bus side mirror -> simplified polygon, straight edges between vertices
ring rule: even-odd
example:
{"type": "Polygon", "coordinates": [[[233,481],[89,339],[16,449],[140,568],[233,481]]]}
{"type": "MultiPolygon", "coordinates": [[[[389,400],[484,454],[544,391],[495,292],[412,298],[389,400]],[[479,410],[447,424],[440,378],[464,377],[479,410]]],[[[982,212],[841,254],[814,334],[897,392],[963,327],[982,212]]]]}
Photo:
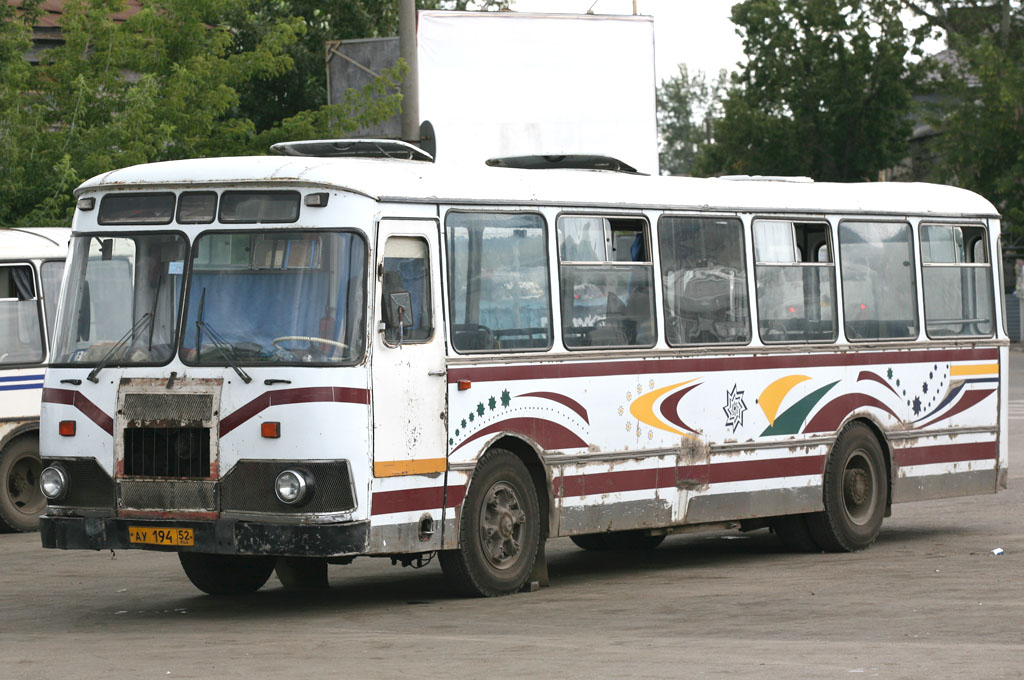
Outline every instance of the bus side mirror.
{"type": "Polygon", "coordinates": [[[390,292],[385,300],[384,311],[385,338],[395,335],[386,332],[397,330],[397,346],[401,346],[405,327],[411,327],[413,323],[411,294],[407,291],[390,292]]]}

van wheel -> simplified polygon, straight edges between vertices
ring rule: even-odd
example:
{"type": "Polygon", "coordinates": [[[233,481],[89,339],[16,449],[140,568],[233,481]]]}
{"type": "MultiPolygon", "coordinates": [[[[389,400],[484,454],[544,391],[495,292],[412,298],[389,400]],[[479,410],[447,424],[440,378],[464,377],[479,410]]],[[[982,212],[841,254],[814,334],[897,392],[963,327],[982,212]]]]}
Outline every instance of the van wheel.
{"type": "Polygon", "coordinates": [[[265,584],[273,572],[277,561],[276,557],[227,555],[186,552],[179,552],[178,556],[187,577],[200,590],[211,595],[232,595],[256,592],[265,584]]]}
{"type": "Polygon", "coordinates": [[[807,515],[807,525],[813,540],[824,550],[831,552],[848,552],[865,549],[875,541],[879,533],[888,499],[888,485],[885,460],[880,443],[872,430],[860,423],[853,423],[842,431],[827,459],[823,484],[824,512],[807,515]]]}
{"type": "Polygon", "coordinates": [[[480,461],[463,504],[460,520],[460,545],[459,549],[439,552],[439,561],[446,578],[455,589],[466,595],[494,597],[515,593],[523,587],[530,575],[537,557],[540,543],[540,516],[537,494],[528,471],[520,459],[508,450],[492,449],[480,461]]]}
{"type": "Polygon", "coordinates": [[[38,530],[39,518],[46,510],[46,500],[39,488],[39,477],[42,467],[38,446],[38,441],[33,435],[16,439],[0,452],[0,530],[11,530],[21,532],[38,530]]]}

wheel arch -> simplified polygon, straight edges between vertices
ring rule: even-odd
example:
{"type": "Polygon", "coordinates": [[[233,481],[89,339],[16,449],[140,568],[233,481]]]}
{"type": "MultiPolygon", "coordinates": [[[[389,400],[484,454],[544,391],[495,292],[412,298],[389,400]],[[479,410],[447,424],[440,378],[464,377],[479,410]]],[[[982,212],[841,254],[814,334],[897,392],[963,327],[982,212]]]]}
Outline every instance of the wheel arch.
{"type": "Polygon", "coordinates": [[[505,433],[490,440],[477,457],[467,483],[467,493],[477,470],[476,464],[488,452],[496,448],[505,449],[521,460],[529,473],[535,488],[542,520],[540,524],[542,541],[556,532],[553,509],[554,505],[553,484],[550,469],[544,464],[540,448],[535,443],[517,435],[505,433]]]}
{"type": "MultiPolygon", "coordinates": [[[[39,421],[21,422],[1,433],[0,438],[0,452],[2,452],[7,446],[24,437],[33,436],[38,440],[39,434],[39,421]]],[[[11,423],[6,423],[3,425],[8,425],[11,423]]]]}

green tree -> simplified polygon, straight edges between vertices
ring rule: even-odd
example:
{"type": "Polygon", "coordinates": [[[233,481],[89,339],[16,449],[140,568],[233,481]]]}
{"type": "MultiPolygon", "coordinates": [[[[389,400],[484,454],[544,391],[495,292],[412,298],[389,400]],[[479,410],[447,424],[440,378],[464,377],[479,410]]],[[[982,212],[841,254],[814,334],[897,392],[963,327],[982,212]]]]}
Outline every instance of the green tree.
{"type": "Polygon", "coordinates": [[[892,0],[744,0],[733,7],[732,18],[743,38],[746,60],[723,104],[723,116],[715,128],[715,144],[706,148],[698,160],[697,170],[705,174],[807,175],[826,182],[873,179],[880,170],[895,165],[903,155],[910,130],[911,91],[916,76],[906,60],[915,38],[902,23],[892,0]]]}
{"type": "Polygon", "coordinates": [[[307,31],[301,18],[289,17],[270,22],[248,49],[238,50],[236,32],[224,19],[245,10],[245,0],[154,0],[144,3],[141,11],[122,24],[109,18],[121,5],[120,0],[71,0],[65,4],[61,30],[65,44],[43,54],[39,66],[27,70],[20,65],[32,22],[6,17],[0,39],[0,78],[11,85],[0,94],[1,113],[6,136],[0,169],[0,225],[39,225],[68,223],[73,210],[72,189],[84,178],[115,168],[138,163],[182,158],[266,152],[267,144],[281,138],[337,136],[356,127],[397,113],[401,97],[395,90],[404,67],[400,64],[361,93],[351,92],[344,105],[306,109],[259,133],[253,121],[239,112],[240,92],[251,80],[277,77],[294,67],[289,50],[307,31]]]}
{"type": "Polygon", "coordinates": [[[690,77],[687,66],[680,64],[677,75],[663,81],[657,92],[657,114],[660,139],[659,161],[662,172],[666,174],[689,175],[693,173],[698,152],[703,146],[713,143],[713,121],[721,116],[721,102],[727,87],[727,71],[721,70],[716,81],[710,83],[703,70],[690,77]]]}
{"type": "Polygon", "coordinates": [[[1018,236],[1024,236],[1024,3],[1004,0],[986,2],[963,0],[959,2],[906,3],[945,35],[949,48],[943,61],[934,60],[929,63],[939,77],[933,85],[938,104],[931,113],[930,123],[942,133],[935,138],[936,162],[932,169],[932,178],[976,191],[993,202],[1004,216],[1004,226],[1018,236]]]}

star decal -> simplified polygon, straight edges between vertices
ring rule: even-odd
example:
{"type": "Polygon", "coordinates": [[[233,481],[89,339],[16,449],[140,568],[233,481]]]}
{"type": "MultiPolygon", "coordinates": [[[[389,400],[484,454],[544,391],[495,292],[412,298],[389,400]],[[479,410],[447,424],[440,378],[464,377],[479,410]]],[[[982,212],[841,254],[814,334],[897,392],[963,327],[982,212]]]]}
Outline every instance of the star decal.
{"type": "Polygon", "coordinates": [[[732,428],[733,434],[739,426],[743,424],[743,415],[747,408],[743,399],[744,392],[737,389],[738,385],[734,384],[733,390],[727,391],[727,401],[723,409],[726,416],[726,428],[732,428]]]}

